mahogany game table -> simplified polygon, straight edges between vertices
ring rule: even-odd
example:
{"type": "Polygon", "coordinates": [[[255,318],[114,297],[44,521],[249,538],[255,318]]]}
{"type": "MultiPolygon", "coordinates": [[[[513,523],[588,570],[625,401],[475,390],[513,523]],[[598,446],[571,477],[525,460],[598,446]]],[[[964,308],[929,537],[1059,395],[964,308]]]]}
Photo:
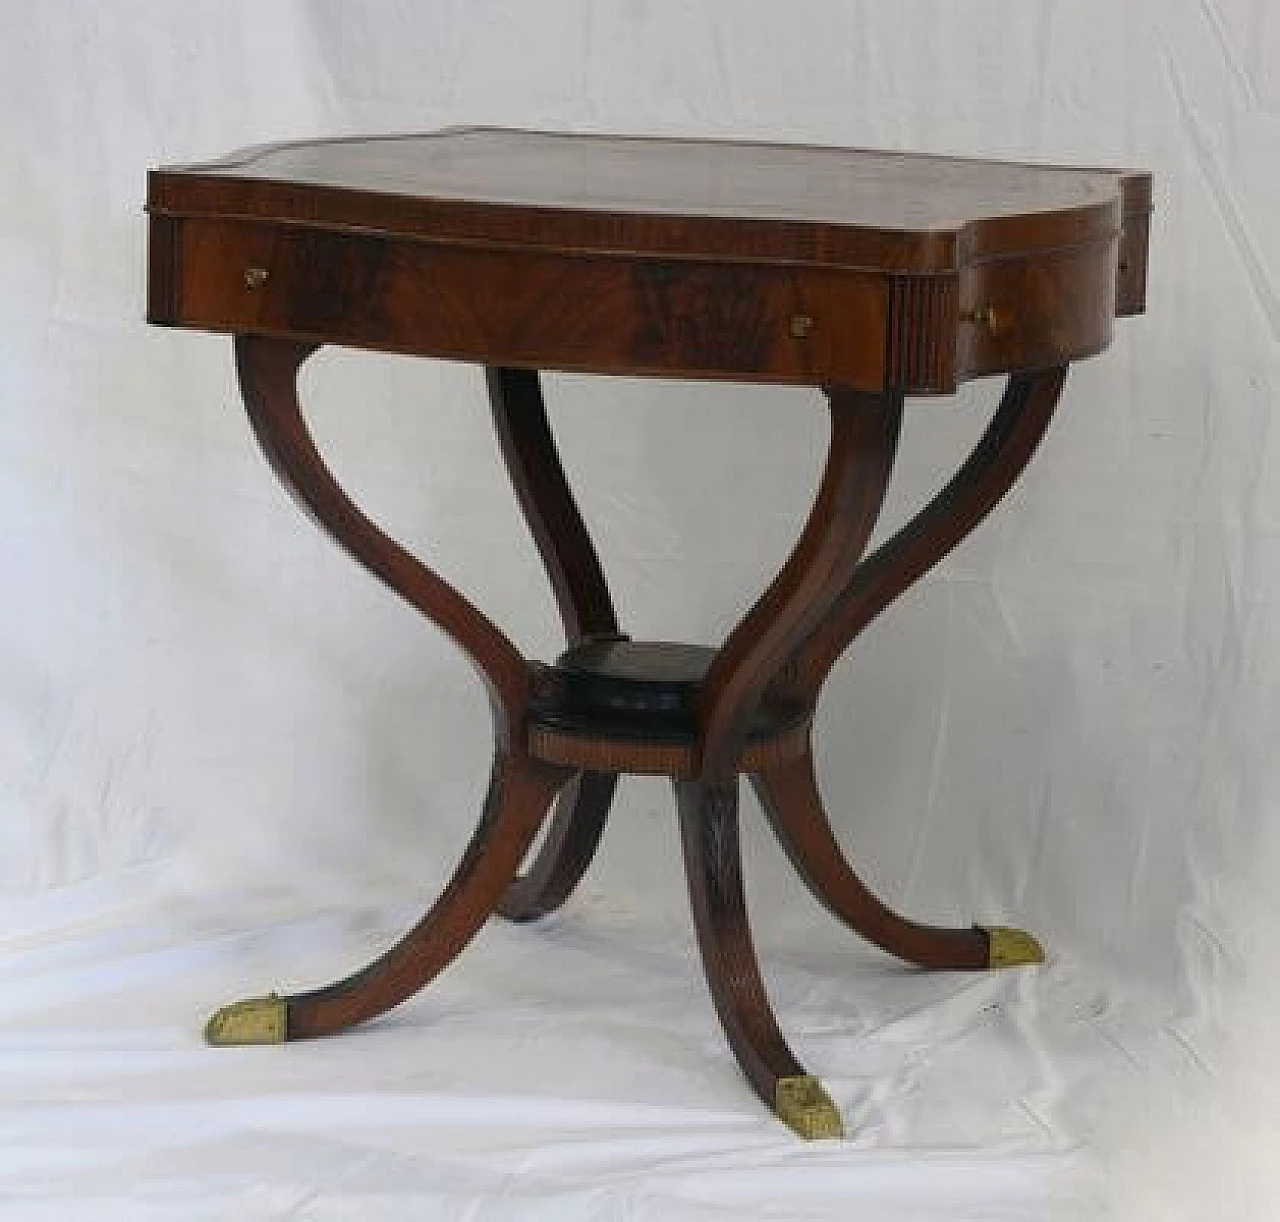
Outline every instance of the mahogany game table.
{"type": "Polygon", "coordinates": [[[233,334],[241,394],[263,453],[304,510],[354,558],[452,638],[488,689],[495,743],[491,783],[475,835],[435,906],[392,949],[352,976],[311,992],[234,1002],[208,1022],[212,1044],[280,1042],[336,1033],[407,1000],[451,962],[492,914],[529,921],[561,906],[593,858],[620,773],[666,774],[673,782],[697,938],[715,1007],[743,1072],[766,1105],[803,1137],[841,1136],[840,1112],[786,1043],[766,996],[748,926],[739,860],[738,787],[745,774],[797,872],[834,916],[890,953],[925,968],[986,969],[1040,961],[1043,952],[1031,935],[1005,927],[939,928],[897,914],[866,888],[840,850],[815,784],[810,727],[829,670],[863,628],[977,526],[1020,475],[1050,422],[1070,362],[1106,349],[1115,319],[1144,308],[1150,175],[833,148],[462,128],[417,135],[321,140],[257,147],[212,163],[156,170],[149,175],[149,322],[233,334]],[[596,554],[565,479],[541,397],[538,369],[775,383],[820,388],[830,413],[830,448],[811,516],[778,575],[719,647],[631,640],[621,628],[596,554]],[[491,619],[369,520],[336,482],[310,436],[295,390],[299,368],[323,343],[469,361],[485,365],[498,444],[557,600],[569,648],[550,664],[525,658],[491,619]],[[906,397],[952,393],[964,379],[1006,374],[1004,394],[983,439],[932,502],[877,550],[864,554],[889,481],[906,397]],[[522,874],[524,860],[548,816],[547,837],[522,874]]]}

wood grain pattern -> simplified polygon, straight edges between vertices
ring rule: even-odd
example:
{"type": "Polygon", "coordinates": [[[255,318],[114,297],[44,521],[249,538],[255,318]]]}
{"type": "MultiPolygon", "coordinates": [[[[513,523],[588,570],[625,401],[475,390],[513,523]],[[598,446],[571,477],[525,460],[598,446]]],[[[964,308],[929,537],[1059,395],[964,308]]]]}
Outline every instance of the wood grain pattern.
{"type": "Polygon", "coordinates": [[[1114,240],[1092,246],[1048,254],[1033,260],[1007,260],[982,263],[966,269],[960,276],[961,323],[954,355],[959,380],[988,374],[1046,369],[1102,352],[1111,342],[1113,312],[1096,308],[1099,301],[1113,301],[1116,296],[1116,245],[1114,240]],[[965,316],[986,311],[988,321],[968,321],[965,316]]]}
{"type": "Polygon", "coordinates": [[[848,863],[831,828],[818,791],[811,754],[807,750],[751,776],[764,813],[790,861],[815,897],[849,928],[891,954],[921,967],[948,969],[984,969],[988,967],[988,936],[979,928],[947,928],[918,923],[896,913],[869,890],[848,863]]]}
{"type": "MultiPolygon", "coordinates": [[[[488,367],[486,377],[495,430],[516,497],[550,581],[568,644],[573,645],[600,637],[617,637],[618,625],[603,570],[565,476],[549,421],[536,371],[488,367]]],[[[591,863],[599,843],[618,781],[613,772],[589,772],[578,775],[562,790],[542,847],[526,872],[512,881],[498,909],[502,915],[517,922],[542,918],[564,904],[591,863]]]]}
{"type": "Polygon", "coordinates": [[[490,367],[485,372],[495,431],[515,495],[549,579],[568,644],[575,645],[590,639],[618,636],[619,627],[603,569],[564,473],[536,371],[490,367]]]}
{"type": "MultiPolygon", "coordinates": [[[[826,675],[864,627],[982,521],[1018,478],[1049,424],[1070,362],[1106,347],[1115,316],[1143,309],[1152,182],[1144,172],[1033,166],[849,149],[460,129],[420,136],[309,141],[249,150],[218,163],[156,171],[149,178],[148,316],[153,322],[234,333],[241,392],[263,452],[298,502],[348,553],[457,642],[485,682],[494,716],[495,764],[480,823],[448,886],[420,923],[375,963],[328,987],[286,998],[278,1039],[328,1034],[377,1015],[411,996],[457,956],[493,911],[525,921],[563,904],[593,858],[620,771],[666,773],[674,781],[685,865],[704,972],[734,1053],[757,1093],[803,1136],[838,1134],[840,1115],[788,1048],[766,996],[747,920],[738,841],[738,774],[749,773],[780,842],[813,892],[850,927],[906,961],[937,968],[1030,962],[1040,947],[1018,931],[933,928],[897,914],[867,889],[841,851],[818,793],[810,745],[812,718],[826,675]],[[626,640],[557,452],[536,372],[539,367],[821,386],[833,422],[827,462],[812,511],[789,559],[720,649],[626,640]],[[297,372],[318,344],[330,342],[486,364],[494,425],[514,489],[552,587],[570,649],[553,665],[531,664],[487,617],[363,514],[335,481],[311,438],[297,397],[297,372]],[[887,489],[906,394],[950,392],[965,377],[1012,374],[997,413],[972,455],[928,507],[869,557],[862,555],[887,489]],[[518,871],[559,793],[545,845],[522,877],[518,871]]],[[[280,1014],[275,997],[218,1012],[219,1037],[262,1038],[245,1016],[280,1014]]]]}
{"type": "Polygon", "coordinates": [[[387,952],[365,968],[329,986],[287,997],[287,1039],[301,1039],[333,1034],[374,1017],[411,998],[459,955],[496,907],[533,840],[554,795],[569,775],[566,771],[523,756],[498,753],[480,823],[449,884],[421,921],[387,952]]]}
{"type": "MultiPolygon", "coordinates": [[[[614,798],[618,780],[617,771],[596,770],[579,771],[561,790],[544,839],[532,862],[510,882],[497,908],[499,914],[509,920],[521,923],[537,920],[556,911],[569,899],[594,859],[614,798]]],[[[554,753],[534,751],[531,731],[529,754],[548,762],[565,764],[554,753]]],[[[588,769],[594,766],[589,758],[581,765],[568,765],[588,769]]]]}
{"type": "Polygon", "coordinates": [[[783,1038],[766,993],[749,928],[742,885],[738,824],[737,778],[727,781],[676,782],[675,788],[688,886],[702,963],[718,1016],[745,1076],[768,1107],[773,1108],[779,1079],[804,1075],[805,1071],[783,1038]]]}
{"type": "Polygon", "coordinates": [[[1077,170],[859,150],[465,130],[392,139],[315,141],[248,152],[221,163],[154,171],[149,186],[152,273],[147,317],[163,324],[357,346],[515,367],[748,380],[918,394],[950,393],[966,377],[1060,365],[1106,346],[1115,314],[1140,311],[1145,295],[1150,175],[1132,171],[1077,170]],[[250,267],[268,274],[255,289],[244,282],[250,267]]]}
{"type": "Polygon", "coordinates": [[[827,461],[813,508],[795,548],[771,585],[734,630],[713,661],[699,694],[699,719],[702,736],[702,770],[710,777],[734,775],[752,717],[766,689],[803,640],[815,629],[850,580],[877,519],[887,487],[900,428],[902,399],[894,395],[869,395],[832,387],[827,395],[832,427],[827,461]]]}
{"type": "Polygon", "coordinates": [[[1011,378],[992,421],[969,457],[939,494],[917,516],[859,564],[829,611],[775,677],[772,686],[776,697],[813,707],[830,670],[866,625],[936,564],[981,523],[1007,493],[1031,459],[1051,420],[1067,375],[1065,367],[1011,378]]]}
{"type": "Polygon", "coordinates": [[[249,149],[218,162],[153,171],[147,198],[153,212],[200,216],[257,216],[460,241],[558,250],[789,262],[909,272],[955,270],[961,263],[1038,248],[1063,248],[1115,233],[1125,215],[1150,211],[1150,176],[1144,172],[1024,164],[890,151],[737,141],[547,133],[493,129],[455,129],[402,136],[311,140],[249,149]]]}
{"type": "MultiPolygon", "coordinates": [[[[845,588],[830,603],[823,619],[774,673],[769,688],[772,698],[814,709],[829,671],[868,623],[928,571],[986,518],[1022,473],[1049,425],[1065,380],[1065,367],[1011,378],[998,409],[977,447],[940,493],[904,527],[856,566],[845,588]]],[[[893,911],[867,889],[843,855],[822,805],[808,749],[756,771],[753,780],[764,812],[787,855],[814,895],[846,924],[887,951],[910,962],[926,967],[983,968],[989,966],[989,936],[981,929],[948,929],[920,924],[893,911]]]]}
{"type": "Polygon", "coordinates": [[[177,257],[183,272],[175,308],[157,307],[152,319],[203,329],[317,341],[517,367],[660,374],[674,370],[705,378],[748,376],[775,382],[814,385],[833,380],[875,384],[884,379],[883,286],[877,278],[857,273],[816,271],[801,277],[793,269],[490,250],[291,226],[211,220],[183,224],[177,257]],[[250,267],[268,272],[266,282],[254,288],[245,281],[250,267]],[[791,329],[796,316],[813,320],[809,333],[798,338],[791,329]]]}
{"type": "Polygon", "coordinates": [[[302,509],[353,558],[444,631],[471,661],[488,691],[500,748],[519,741],[531,686],[530,667],[509,639],[466,599],[376,525],[357,508],[330,473],[309,432],[297,398],[296,377],[315,347],[240,335],[235,342],[237,369],[242,394],[256,437],[270,465],[302,509]]]}
{"type": "Polygon", "coordinates": [[[507,639],[466,600],[357,510],[328,470],[309,433],[297,398],[296,375],[314,348],[261,338],[237,337],[236,354],[241,390],[253,427],[267,460],[302,508],[354,558],[449,635],[471,659],[489,691],[497,748],[493,775],[481,822],[450,884],[424,919],[389,952],[361,971],[326,988],[285,999],[288,1039],[329,1034],[379,1014],[412,996],[456,956],[499,904],[545,817],[548,805],[573,772],[523,754],[523,722],[531,687],[531,669],[507,639]]]}

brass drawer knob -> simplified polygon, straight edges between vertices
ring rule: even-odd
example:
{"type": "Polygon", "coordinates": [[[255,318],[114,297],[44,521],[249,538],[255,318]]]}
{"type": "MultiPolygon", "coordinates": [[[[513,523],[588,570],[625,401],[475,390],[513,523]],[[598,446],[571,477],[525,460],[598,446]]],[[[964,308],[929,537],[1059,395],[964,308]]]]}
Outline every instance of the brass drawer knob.
{"type": "Polygon", "coordinates": [[[1008,329],[1011,319],[1007,312],[999,310],[993,306],[976,307],[961,311],[959,317],[961,322],[968,323],[984,327],[993,335],[998,334],[1008,329]]]}
{"type": "Polygon", "coordinates": [[[790,333],[792,337],[799,339],[806,338],[811,332],[813,325],[813,319],[805,315],[794,315],[790,321],[790,333]]]}
{"type": "Polygon", "coordinates": [[[247,288],[254,290],[261,288],[266,282],[269,276],[268,269],[261,267],[247,267],[244,274],[244,280],[247,288]]]}

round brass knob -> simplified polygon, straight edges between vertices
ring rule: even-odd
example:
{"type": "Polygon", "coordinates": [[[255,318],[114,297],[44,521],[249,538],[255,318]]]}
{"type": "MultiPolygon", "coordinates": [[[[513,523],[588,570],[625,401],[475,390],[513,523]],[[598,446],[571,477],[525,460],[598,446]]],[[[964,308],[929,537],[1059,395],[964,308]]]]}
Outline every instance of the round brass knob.
{"type": "Polygon", "coordinates": [[[250,267],[245,270],[244,276],[245,284],[249,289],[254,290],[262,287],[268,279],[269,275],[268,269],[261,267],[250,267]]]}
{"type": "Polygon", "coordinates": [[[1012,320],[1009,314],[992,306],[988,305],[960,311],[960,321],[984,327],[993,335],[997,335],[1007,330],[1012,320]]]}

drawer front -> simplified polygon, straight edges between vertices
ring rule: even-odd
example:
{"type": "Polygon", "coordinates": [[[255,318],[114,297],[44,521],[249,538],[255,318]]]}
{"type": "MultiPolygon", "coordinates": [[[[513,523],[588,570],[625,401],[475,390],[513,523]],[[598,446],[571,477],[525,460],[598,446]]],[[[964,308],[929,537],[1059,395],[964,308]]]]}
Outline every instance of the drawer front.
{"type": "Polygon", "coordinates": [[[287,336],[489,363],[607,372],[752,379],[801,384],[837,382],[872,390],[884,384],[885,285],[881,277],[856,272],[773,265],[722,264],[438,245],[410,240],[251,222],[156,217],[152,222],[152,320],[214,330],[287,336]]]}
{"type": "Polygon", "coordinates": [[[1096,354],[1110,344],[1116,305],[1117,244],[1113,240],[1084,247],[974,265],[961,272],[959,291],[959,340],[957,365],[961,378],[996,372],[1041,368],[1096,354]]]}

